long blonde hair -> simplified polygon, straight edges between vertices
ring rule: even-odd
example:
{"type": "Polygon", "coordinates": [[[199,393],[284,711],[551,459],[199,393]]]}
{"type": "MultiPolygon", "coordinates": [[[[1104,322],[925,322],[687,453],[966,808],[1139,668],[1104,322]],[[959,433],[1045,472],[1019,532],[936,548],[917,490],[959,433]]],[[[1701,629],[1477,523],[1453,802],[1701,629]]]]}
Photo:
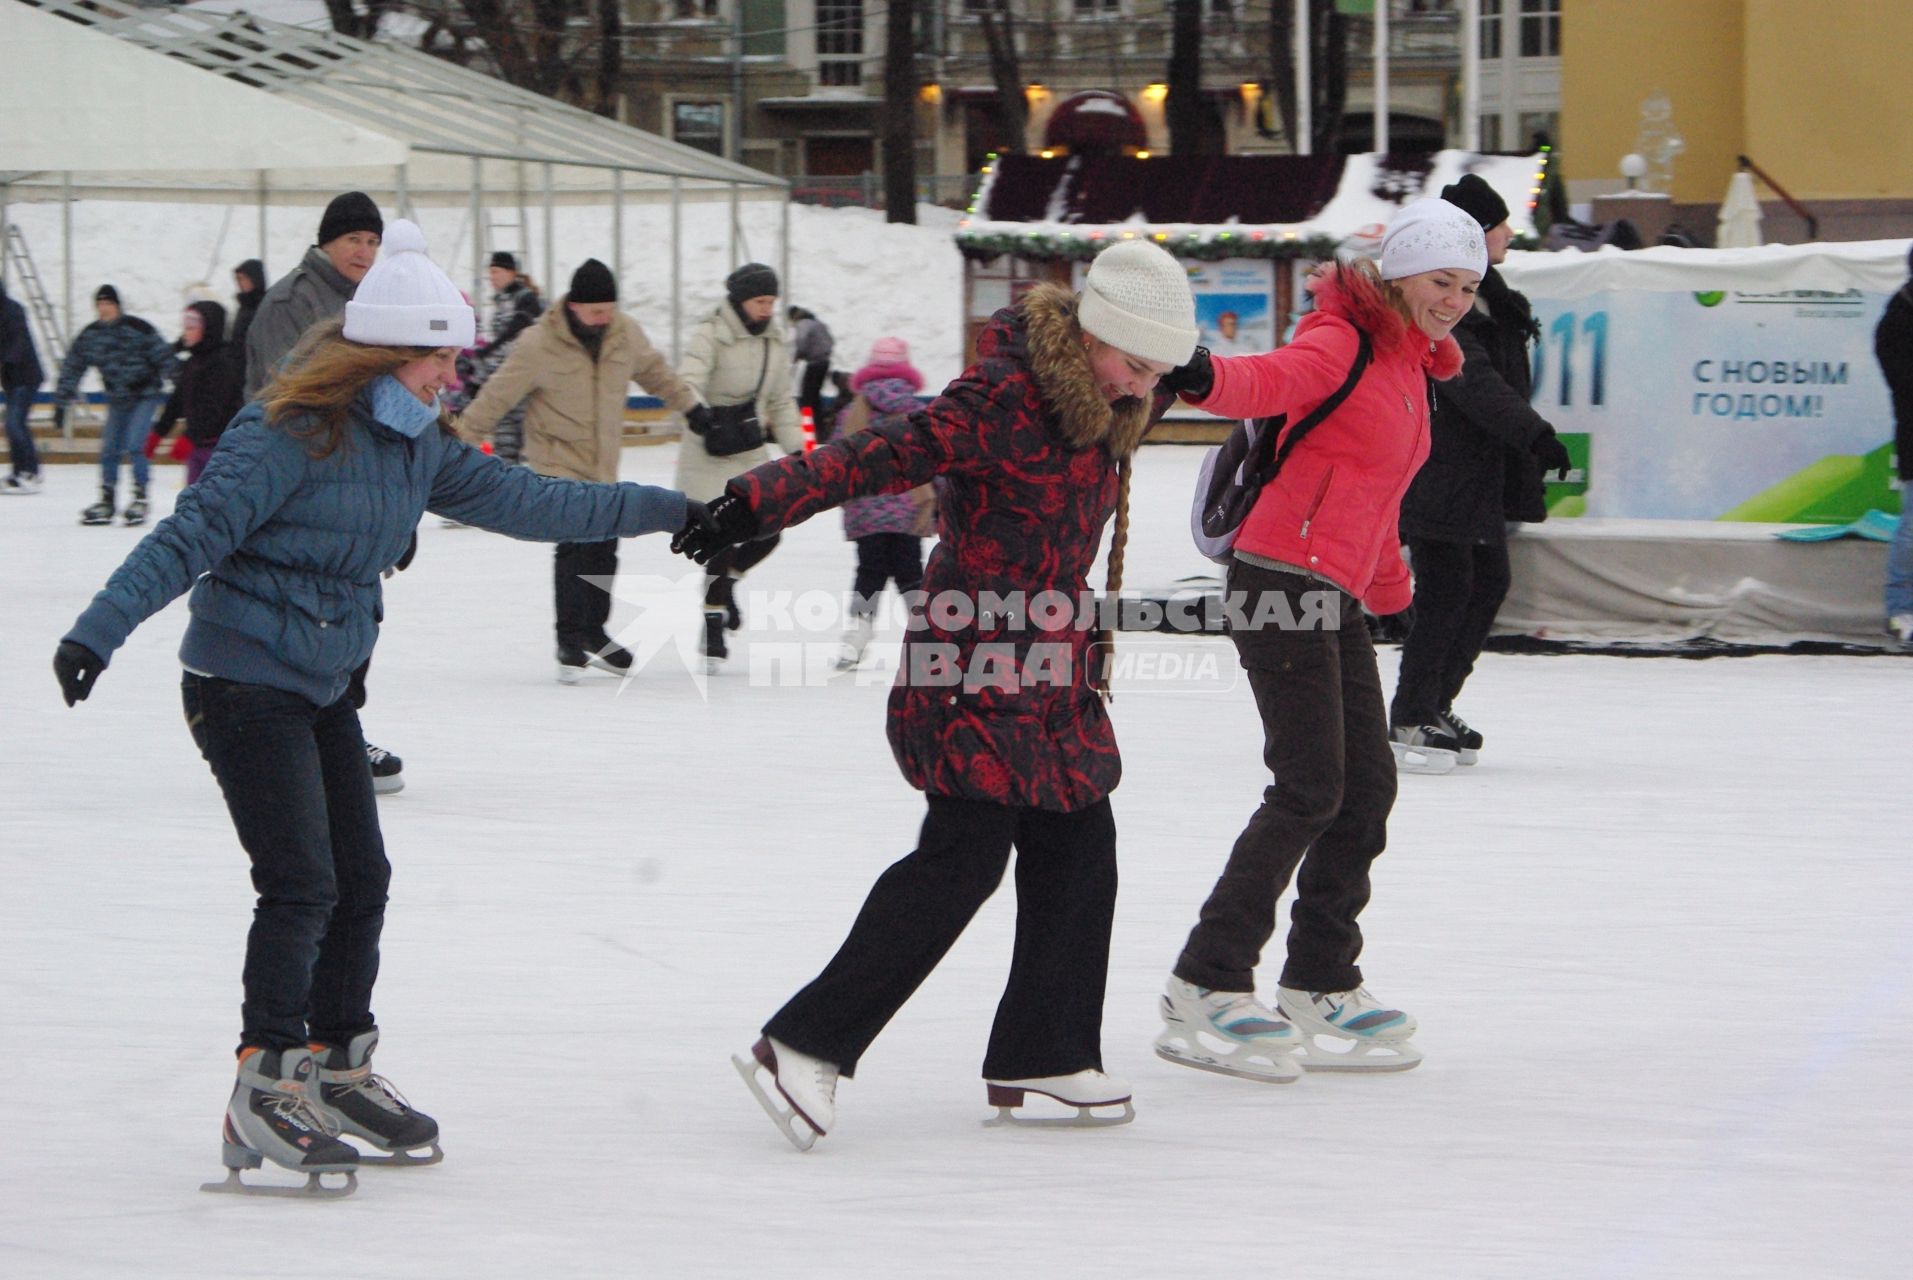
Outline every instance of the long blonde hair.
{"type": "Polygon", "coordinates": [[[1339,264],[1339,269],[1363,276],[1374,285],[1382,298],[1404,321],[1411,331],[1419,331],[1414,316],[1398,282],[1382,278],[1378,265],[1373,259],[1359,258],[1352,261],[1339,264]]]}
{"type": "MultiPolygon", "coordinates": [[[[310,426],[286,428],[291,434],[313,441],[308,453],[315,459],[325,459],[339,450],[348,438],[349,410],[367,384],[409,363],[432,355],[436,348],[385,346],[357,343],[342,337],[343,320],[337,317],[313,325],[294,348],[279,371],[261,393],[266,421],[274,425],[301,413],[311,418],[310,426]]],[[[448,413],[441,408],[438,425],[449,434],[453,430],[448,413]]]]}

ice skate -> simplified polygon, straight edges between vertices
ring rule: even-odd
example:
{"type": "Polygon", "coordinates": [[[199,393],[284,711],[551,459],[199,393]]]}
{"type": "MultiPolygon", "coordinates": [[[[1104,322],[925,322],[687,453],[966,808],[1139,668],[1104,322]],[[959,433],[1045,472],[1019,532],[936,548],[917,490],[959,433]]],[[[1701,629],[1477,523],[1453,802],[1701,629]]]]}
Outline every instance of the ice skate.
{"type": "Polygon", "coordinates": [[[1901,613],[1890,616],[1887,622],[1887,632],[1902,645],[1913,645],[1913,613],[1901,613]]]}
{"type": "Polygon", "coordinates": [[[586,658],[590,665],[599,669],[620,675],[627,673],[633,664],[633,655],[628,650],[607,637],[601,637],[601,642],[595,650],[587,653],[586,658]]]}
{"type": "Polygon", "coordinates": [[[339,1198],[355,1192],[359,1153],[336,1136],[338,1131],[313,1105],[316,1065],[310,1050],[302,1047],[282,1050],[247,1049],[241,1057],[235,1087],[224,1118],[222,1160],[228,1172],[224,1181],[204,1183],[201,1189],[209,1192],[304,1198],[339,1198]],[[240,1171],[259,1168],[267,1160],[292,1171],[308,1174],[302,1188],[244,1181],[240,1171]],[[343,1174],[344,1184],[325,1184],[324,1174],[343,1174]]]}
{"type": "Polygon", "coordinates": [[[1135,1116],[1128,1084],[1099,1070],[1087,1069],[1068,1075],[1008,1080],[986,1079],[988,1104],[998,1108],[996,1115],[983,1121],[985,1126],[1009,1125],[1027,1127],[1107,1127],[1129,1123],[1135,1116]],[[1031,1116],[1020,1111],[1031,1093],[1077,1109],[1073,1116],[1031,1116]],[[1112,1114],[1109,1109],[1119,1107],[1122,1111],[1112,1114]]]}
{"type": "Polygon", "coordinates": [[[1477,764],[1479,751],[1483,745],[1483,736],[1455,713],[1452,707],[1442,709],[1437,718],[1437,725],[1451,735],[1457,742],[1458,764],[1465,766],[1477,764]]]}
{"type": "Polygon", "coordinates": [[[80,521],[83,525],[94,526],[110,525],[117,511],[114,488],[102,485],[99,500],[81,511],[80,521]]]}
{"type": "Polygon", "coordinates": [[[1296,1051],[1296,1059],[1307,1071],[1387,1072],[1408,1070],[1420,1064],[1423,1055],[1410,1041],[1418,1026],[1409,1014],[1383,1006],[1363,986],[1345,992],[1308,992],[1279,986],[1278,1003],[1281,1014],[1294,1024],[1303,1041],[1296,1051]]]}
{"type": "Polygon", "coordinates": [[[402,759],[383,748],[367,743],[366,748],[369,766],[372,774],[375,794],[391,794],[403,790],[405,783],[402,774],[402,759]]]}
{"type": "Polygon", "coordinates": [[[318,1081],[317,1110],[341,1132],[372,1144],[381,1154],[360,1154],[360,1164],[405,1165],[432,1165],[444,1159],[436,1120],[416,1110],[385,1078],[372,1072],[369,1061],[379,1041],[377,1028],[354,1036],[347,1046],[313,1045],[318,1081]]]}
{"type": "Polygon", "coordinates": [[[706,607],[703,616],[704,633],[701,650],[707,674],[717,674],[728,655],[728,648],[725,636],[726,624],[726,613],[720,608],[706,607]]]}
{"type": "Polygon", "coordinates": [[[867,616],[854,616],[851,625],[846,631],[840,646],[835,665],[838,671],[848,671],[857,667],[874,634],[874,620],[867,616]]]}
{"type": "Polygon", "coordinates": [[[753,1047],[750,1059],[734,1054],[731,1062],[771,1119],[799,1151],[809,1151],[818,1137],[824,1136],[834,1121],[834,1093],[839,1074],[837,1066],[802,1053],[768,1037],[761,1037],[753,1047]]]}
{"type": "Polygon", "coordinates": [[[141,526],[145,523],[149,509],[146,486],[142,484],[134,484],[132,496],[122,515],[124,524],[129,527],[141,526]]]}
{"type": "Polygon", "coordinates": [[[1164,1028],[1155,1040],[1156,1055],[1178,1064],[1250,1080],[1273,1083],[1293,1083],[1303,1072],[1294,1055],[1302,1040],[1295,1027],[1262,1004],[1253,993],[1206,990],[1171,975],[1159,1004],[1164,1028]]]}
{"type": "Polygon", "coordinates": [[[1440,726],[1431,724],[1416,726],[1396,726],[1391,729],[1390,743],[1399,772],[1419,774],[1447,774],[1456,767],[1459,757],[1459,745],[1456,739],[1440,726]]]}
{"type": "Polygon", "coordinates": [[[29,496],[38,494],[42,491],[43,481],[39,473],[35,472],[12,474],[0,481],[0,496],[29,496]]]}

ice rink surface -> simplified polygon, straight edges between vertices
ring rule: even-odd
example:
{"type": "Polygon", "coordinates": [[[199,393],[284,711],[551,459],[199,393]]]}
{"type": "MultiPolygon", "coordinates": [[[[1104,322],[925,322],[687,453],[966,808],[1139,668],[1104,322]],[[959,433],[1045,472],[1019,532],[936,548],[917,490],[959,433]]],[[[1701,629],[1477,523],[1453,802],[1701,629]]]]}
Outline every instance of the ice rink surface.
{"type": "MultiPolygon", "coordinates": [[[[1885,1277],[1905,1274],[1904,1218],[1913,1176],[1913,845],[1906,832],[1913,663],[1895,658],[1765,657],[1700,661],[1488,655],[1459,706],[1489,740],[1480,765],[1445,778],[1405,777],[1365,923],[1369,986],[1420,1018],[1420,1070],[1264,1086],[1174,1067],[1151,1054],[1157,991],[1263,782],[1258,725],[1226,640],[1123,641],[1146,653],[1112,707],[1128,773],[1115,798],[1123,870],[1104,1032],[1107,1066],[1135,1086],[1136,1123],[1092,1132],[990,1130],[978,1066],[1009,954],[1014,895],[1005,887],[840,1089],[837,1128],[803,1157],[767,1123],[726,1060],[834,950],[874,876],[912,846],[923,803],[898,777],[883,736],[884,677],[797,678],[792,654],[827,663],[837,620],[803,612],[803,592],[844,592],[853,560],[834,513],[799,528],[747,584],[748,628],[729,671],[701,687],[682,659],[696,624],[695,571],[654,538],[626,544],[614,629],[648,656],[633,680],[553,681],[549,549],[426,520],[415,566],[387,584],[385,634],[372,670],[367,736],[405,757],[406,791],[381,803],[395,879],[378,998],[381,1070],[444,1126],[442,1166],[363,1172],[355,1198],[314,1204],[208,1196],[231,1067],[250,888],[219,794],[180,720],[176,651],[187,613],[179,602],[138,630],[80,709],[64,708],[48,666],[55,641],[140,535],[76,525],[94,473],[60,466],[39,498],[0,500],[0,1037],[0,1274],[9,1277],[371,1275],[417,1277],[1187,1277],[1885,1277]]],[[[1140,588],[1204,570],[1183,532],[1196,449],[1143,451],[1128,582],[1140,588]]],[[[626,477],[668,484],[673,447],[628,450],[626,477]]],[[[157,507],[167,511],[179,471],[166,469],[157,507]]],[[[894,628],[872,654],[894,662],[894,628]]],[[[1272,997],[1280,932],[1262,986],[1272,997]]]]}

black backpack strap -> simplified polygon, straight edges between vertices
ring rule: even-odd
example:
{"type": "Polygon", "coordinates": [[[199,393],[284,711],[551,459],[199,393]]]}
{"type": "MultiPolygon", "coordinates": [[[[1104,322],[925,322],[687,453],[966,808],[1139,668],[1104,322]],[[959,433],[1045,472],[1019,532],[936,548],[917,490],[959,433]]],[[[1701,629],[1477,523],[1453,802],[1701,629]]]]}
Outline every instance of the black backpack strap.
{"type": "Polygon", "coordinates": [[[1371,342],[1368,334],[1358,328],[1358,351],[1349,373],[1340,387],[1313,411],[1296,424],[1284,437],[1276,453],[1269,473],[1271,479],[1300,440],[1341,406],[1361,379],[1371,359],[1371,342]]]}

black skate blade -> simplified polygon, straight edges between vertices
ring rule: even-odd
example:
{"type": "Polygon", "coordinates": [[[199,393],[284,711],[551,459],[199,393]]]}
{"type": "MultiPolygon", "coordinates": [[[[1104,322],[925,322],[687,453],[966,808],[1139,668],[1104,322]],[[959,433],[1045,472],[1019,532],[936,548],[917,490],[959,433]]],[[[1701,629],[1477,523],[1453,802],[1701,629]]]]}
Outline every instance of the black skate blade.
{"type": "Polygon", "coordinates": [[[439,1144],[435,1141],[424,1145],[427,1149],[424,1154],[416,1154],[418,1148],[390,1151],[376,1150],[360,1152],[360,1166],[411,1167],[421,1167],[435,1165],[443,1161],[444,1154],[439,1144]]]}
{"type": "Polygon", "coordinates": [[[733,1065],[765,1112],[799,1152],[808,1152],[813,1147],[819,1134],[804,1121],[794,1107],[782,1110],[760,1083],[757,1076],[760,1065],[753,1059],[748,1060],[735,1054],[731,1059],[733,1065]]]}
{"type": "Polygon", "coordinates": [[[356,1173],[351,1170],[340,1171],[345,1179],[344,1184],[330,1185],[322,1182],[322,1175],[316,1172],[310,1173],[304,1186],[288,1186],[276,1184],[244,1182],[238,1169],[230,1169],[224,1181],[203,1183],[201,1187],[202,1192],[233,1194],[244,1196],[320,1200],[342,1199],[353,1194],[357,1189],[356,1173]]]}
{"type": "Polygon", "coordinates": [[[1225,1060],[1205,1054],[1199,1056],[1180,1053],[1158,1044],[1154,1050],[1160,1058],[1178,1065],[1240,1079],[1269,1084],[1289,1084],[1300,1080],[1302,1073],[1300,1061],[1296,1063],[1297,1069],[1293,1074],[1277,1074],[1250,1070],[1230,1065],[1225,1060]]]}

